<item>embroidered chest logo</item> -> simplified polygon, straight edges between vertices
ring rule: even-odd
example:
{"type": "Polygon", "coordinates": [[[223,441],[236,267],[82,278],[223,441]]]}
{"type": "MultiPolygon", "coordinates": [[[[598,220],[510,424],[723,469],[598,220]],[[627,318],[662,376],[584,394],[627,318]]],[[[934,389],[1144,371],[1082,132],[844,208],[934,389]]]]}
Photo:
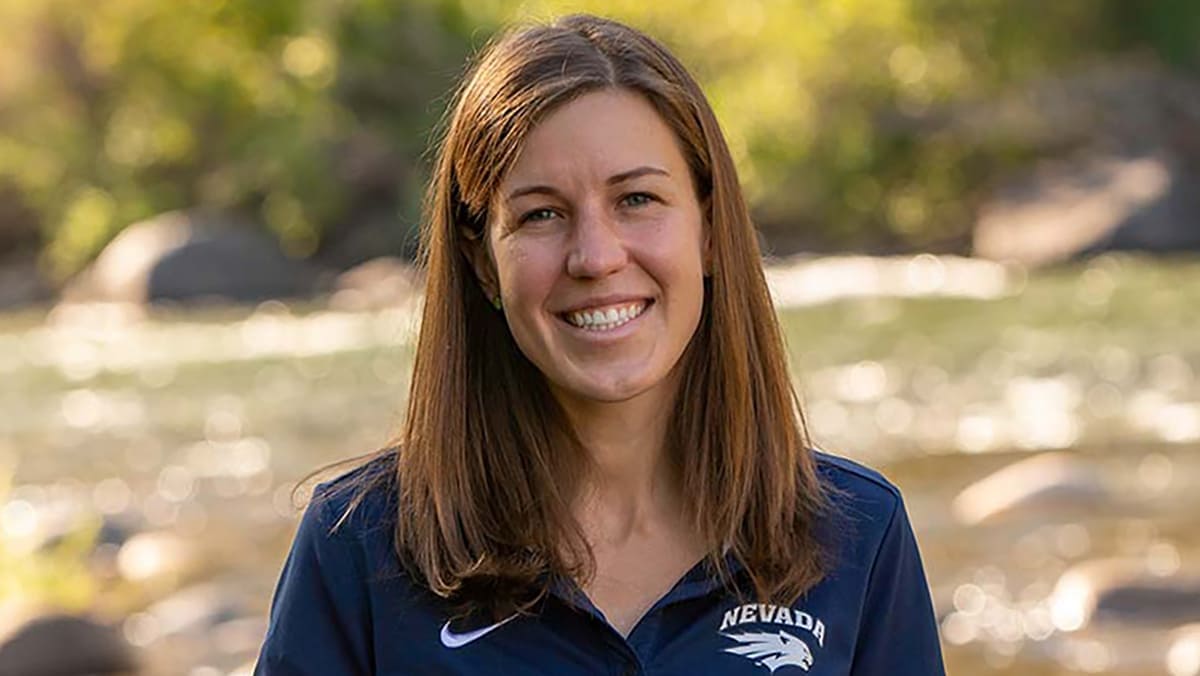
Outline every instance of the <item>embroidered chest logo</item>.
{"type": "Polygon", "coordinates": [[[767,604],[747,604],[729,610],[724,614],[720,630],[722,636],[738,643],[723,650],[725,652],[742,656],[769,670],[771,674],[784,667],[796,667],[800,670],[808,671],[814,663],[814,656],[808,644],[798,636],[796,630],[786,631],[780,629],[762,630],[731,630],[747,624],[774,624],[802,630],[807,633],[822,647],[825,635],[825,626],[823,622],[807,613],[789,608],[767,604]]]}
{"type": "Polygon", "coordinates": [[[501,621],[479,629],[462,633],[455,632],[451,629],[449,620],[442,626],[440,634],[440,639],[442,643],[446,648],[457,649],[467,645],[482,637],[517,617],[516,613],[501,621]]]}

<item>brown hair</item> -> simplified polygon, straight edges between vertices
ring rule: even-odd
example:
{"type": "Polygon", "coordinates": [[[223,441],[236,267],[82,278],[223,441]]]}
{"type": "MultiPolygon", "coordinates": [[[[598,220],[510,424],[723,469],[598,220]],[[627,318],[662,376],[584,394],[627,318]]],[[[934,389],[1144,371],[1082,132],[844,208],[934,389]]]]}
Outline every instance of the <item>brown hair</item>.
{"type": "Polygon", "coordinates": [[[761,269],[760,252],[727,145],[701,89],[676,58],[649,36],[610,20],[576,14],[547,25],[513,29],[488,45],[459,88],[443,135],[427,197],[422,246],[427,286],[404,427],[397,441],[395,543],[402,563],[434,592],[462,610],[481,609],[498,616],[533,605],[555,577],[586,579],[595,569],[591,551],[569,508],[589,461],[539,371],[519,350],[501,314],[490,306],[463,252],[464,241],[482,238],[493,197],[530,131],[548,112],[586,92],[621,87],[644,95],[676,134],[692,173],[709,231],[712,265],[699,326],[683,356],[681,384],[666,440],[695,527],[707,542],[709,564],[729,583],[725,552],[742,561],[758,599],[790,602],[822,578],[826,563],[813,529],[827,501],[815,469],[800,408],[790,384],[781,334],[761,269]]]}

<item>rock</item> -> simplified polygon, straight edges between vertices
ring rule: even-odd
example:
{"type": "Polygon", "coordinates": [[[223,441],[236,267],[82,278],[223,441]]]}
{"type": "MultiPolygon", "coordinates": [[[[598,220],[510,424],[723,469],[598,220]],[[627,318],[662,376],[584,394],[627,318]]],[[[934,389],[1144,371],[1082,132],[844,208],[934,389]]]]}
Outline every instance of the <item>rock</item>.
{"type": "Polygon", "coordinates": [[[262,644],[268,627],[265,618],[257,616],[255,617],[244,617],[225,621],[213,627],[210,636],[214,649],[220,653],[230,655],[254,655],[262,644]]]}
{"type": "Polygon", "coordinates": [[[952,510],[956,520],[968,526],[1023,515],[1050,516],[1058,518],[1072,518],[1112,504],[1113,497],[1096,472],[1085,462],[1072,454],[1061,452],[1045,452],[1017,462],[1001,469],[962,490],[952,503],[952,510]]]}
{"type": "Polygon", "coordinates": [[[31,620],[16,630],[0,647],[0,676],[75,676],[87,674],[122,674],[136,672],[138,665],[133,649],[116,630],[87,618],[54,613],[31,620]]]}
{"type": "Polygon", "coordinates": [[[250,225],[219,214],[199,212],[170,212],[127,227],[103,250],[92,266],[75,279],[64,294],[64,300],[142,303],[162,301],[199,301],[217,299],[238,302],[257,302],[270,299],[307,297],[319,291],[322,281],[320,273],[306,263],[288,258],[271,237],[250,225]]]}
{"type": "Polygon", "coordinates": [[[128,514],[118,514],[116,515],[104,515],[96,537],[95,545],[114,545],[118,547],[122,545],[137,533],[142,525],[140,519],[128,514]]]}
{"type": "Polygon", "coordinates": [[[1159,253],[1200,250],[1200,199],[1196,198],[1199,185],[1172,156],[1160,153],[1140,156],[1091,156],[1058,161],[1042,166],[1018,182],[1006,186],[982,207],[974,234],[974,253],[987,258],[1036,265],[1062,261],[1075,257],[1117,250],[1138,250],[1159,253]]]}
{"type": "Polygon", "coordinates": [[[207,637],[214,629],[232,621],[240,620],[249,613],[241,594],[229,586],[216,583],[201,583],[184,589],[150,606],[145,612],[156,621],[157,632],[160,637],[172,637],[188,634],[207,637]]]}
{"type": "Polygon", "coordinates": [[[339,275],[334,284],[335,290],[329,302],[334,310],[353,311],[402,306],[420,293],[420,282],[414,266],[397,257],[382,257],[367,261],[339,275]]]}
{"type": "Polygon", "coordinates": [[[336,228],[330,228],[322,242],[319,257],[322,262],[333,268],[345,270],[378,257],[396,256],[414,261],[419,255],[418,246],[419,237],[415,225],[399,219],[393,202],[370,204],[361,204],[336,228]]]}
{"type": "Polygon", "coordinates": [[[1010,96],[966,106],[948,116],[941,129],[966,145],[996,145],[1022,148],[1032,155],[1056,158],[1000,186],[981,204],[972,246],[978,256],[1040,265],[1117,249],[1161,252],[1200,251],[1200,80],[1171,71],[1154,62],[1128,59],[1118,63],[1100,63],[1075,72],[1041,77],[1010,96]]]}
{"type": "Polygon", "coordinates": [[[185,588],[155,603],[127,619],[127,631],[131,641],[147,647],[147,655],[163,665],[164,673],[173,673],[169,667],[182,664],[198,667],[224,674],[256,655],[266,630],[265,621],[260,610],[250,608],[247,591],[242,585],[226,582],[205,582],[185,588]]]}
{"type": "Polygon", "coordinates": [[[1050,596],[1050,609],[1053,624],[1062,631],[1075,631],[1097,621],[1151,624],[1175,624],[1181,621],[1200,621],[1200,576],[1177,572],[1156,574],[1145,559],[1099,559],[1080,563],[1063,573],[1050,596]]]}
{"type": "Polygon", "coordinates": [[[42,274],[33,255],[22,259],[10,260],[0,264],[0,310],[12,309],[50,300],[52,295],[50,286],[42,274]]]}
{"type": "Polygon", "coordinates": [[[36,259],[36,252],[42,245],[44,237],[37,213],[26,200],[24,192],[13,179],[12,173],[0,178],[0,259],[8,258],[14,255],[25,255],[36,259]]]}

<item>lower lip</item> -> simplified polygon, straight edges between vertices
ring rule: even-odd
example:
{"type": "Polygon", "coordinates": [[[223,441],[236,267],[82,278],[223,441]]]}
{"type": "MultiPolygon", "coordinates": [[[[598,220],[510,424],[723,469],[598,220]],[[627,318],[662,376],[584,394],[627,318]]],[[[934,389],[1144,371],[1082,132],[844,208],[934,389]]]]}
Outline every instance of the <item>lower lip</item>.
{"type": "Polygon", "coordinates": [[[607,330],[596,330],[579,327],[572,324],[560,316],[556,316],[559,321],[571,330],[572,334],[590,341],[601,342],[607,342],[620,339],[635,331],[640,322],[649,312],[653,310],[656,304],[653,300],[650,300],[645,308],[636,317],[617,327],[607,330]]]}

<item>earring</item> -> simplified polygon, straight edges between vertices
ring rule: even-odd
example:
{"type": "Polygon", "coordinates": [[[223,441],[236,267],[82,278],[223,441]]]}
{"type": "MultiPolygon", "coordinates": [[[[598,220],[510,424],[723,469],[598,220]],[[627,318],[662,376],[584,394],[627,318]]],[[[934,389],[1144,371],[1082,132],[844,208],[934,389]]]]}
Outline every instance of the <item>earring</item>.
{"type": "Polygon", "coordinates": [[[492,300],[493,307],[497,310],[501,310],[502,306],[501,297],[497,294],[492,300]]]}

